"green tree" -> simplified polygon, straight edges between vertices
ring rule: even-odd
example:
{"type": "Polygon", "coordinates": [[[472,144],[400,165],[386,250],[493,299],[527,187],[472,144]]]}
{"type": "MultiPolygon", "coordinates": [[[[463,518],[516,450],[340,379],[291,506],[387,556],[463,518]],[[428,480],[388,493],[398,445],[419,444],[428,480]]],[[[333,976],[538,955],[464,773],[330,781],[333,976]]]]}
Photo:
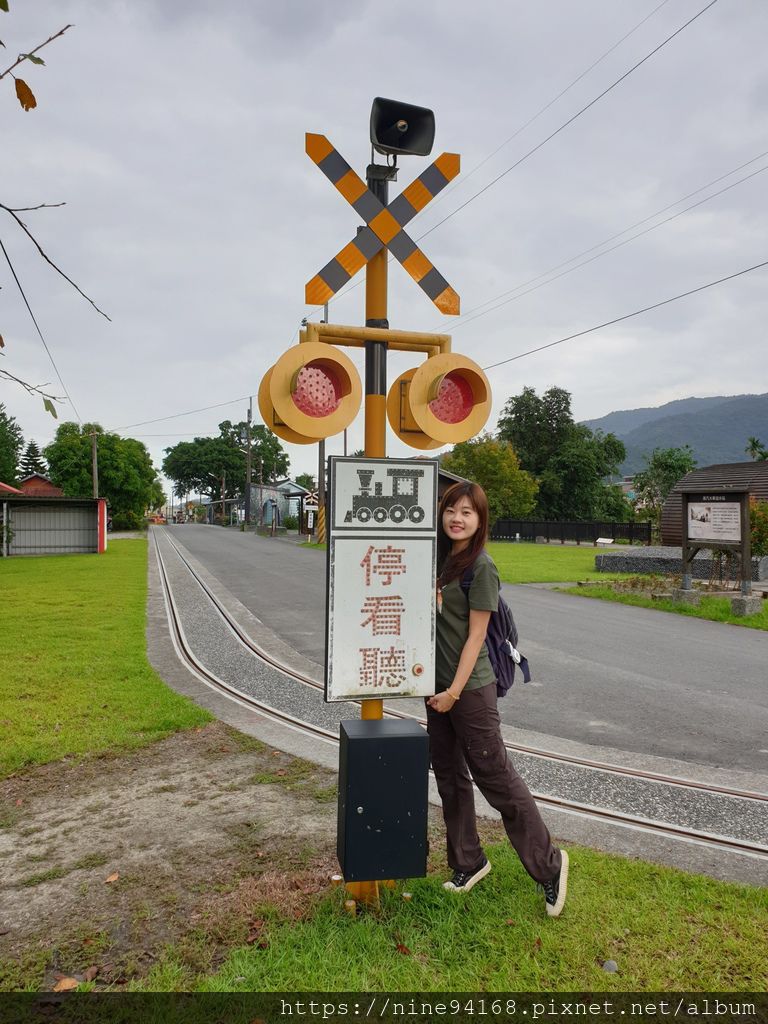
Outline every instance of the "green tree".
{"type": "Polygon", "coordinates": [[[571,395],[564,389],[553,387],[539,397],[533,388],[525,387],[520,395],[511,397],[505,405],[499,420],[499,438],[510,443],[519,457],[521,467],[534,475],[540,484],[535,514],[542,519],[575,520],[603,518],[610,506],[625,516],[631,513],[607,494],[604,479],[616,474],[626,455],[625,446],[615,435],[592,431],[584,425],[575,423],[571,411],[571,395]]]}
{"type": "Polygon", "coordinates": [[[147,503],[147,509],[153,512],[163,511],[167,502],[167,497],[163,489],[160,479],[156,476],[151,489],[150,496],[147,503]]]}
{"type": "Polygon", "coordinates": [[[174,483],[173,492],[179,496],[191,492],[209,495],[214,501],[229,496],[236,492],[241,494],[245,479],[244,456],[221,437],[196,437],[193,441],[180,443],[167,449],[162,465],[163,474],[174,483]]]}
{"type": "Polygon", "coordinates": [[[7,413],[4,405],[0,402],[0,481],[15,487],[18,481],[18,470],[20,453],[23,447],[23,437],[21,429],[15,418],[7,413]]]}
{"type": "Polygon", "coordinates": [[[20,467],[20,474],[22,478],[36,473],[43,475],[47,475],[47,468],[41,452],[34,440],[30,440],[27,445],[21,460],[20,467]]]}
{"type": "Polygon", "coordinates": [[[757,461],[763,461],[768,460],[768,450],[756,436],[749,437],[745,451],[751,458],[757,461]]]}
{"type": "Polygon", "coordinates": [[[750,500],[751,552],[752,556],[763,557],[768,556],[768,501],[760,501],[751,496],[750,500]]]}
{"type": "Polygon", "coordinates": [[[505,404],[498,422],[498,439],[511,443],[522,465],[528,472],[539,475],[545,471],[551,459],[570,435],[574,426],[571,410],[571,394],[562,388],[552,387],[539,398],[534,388],[525,387],[520,395],[511,397],[505,404]]]}
{"type": "Polygon", "coordinates": [[[155,507],[162,490],[148,451],[142,442],[132,438],[123,438],[114,433],[108,433],[98,424],[79,424],[67,422],[58,427],[54,441],[44,449],[52,481],[63,489],[66,496],[85,496],[93,494],[92,471],[92,434],[96,434],[98,461],[99,495],[108,499],[113,517],[124,516],[129,513],[141,519],[147,509],[155,507]]]}
{"type": "MultiPolygon", "coordinates": [[[[278,437],[262,423],[251,427],[252,474],[253,480],[258,480],[260,471],[264,481],[273,481],[285,478],[288,474],[290,462],[289,457],[283,448],[278,437]]],[[[245,421],[234,424],[227,420],[219,424],[220,436],[243,455],[247,426],[245,421]]],[[[245,482],[245,463],[243,463],[243,487],[245,482]]]]}
{"type": "Polygon", "coordinates": [[[549,459],[540,479],[540,490],[536,513],[545,519],[560,520],[585,520],[604,518],[607,503],[604,479],[615,474],[626,453],[623,443],[612,434],[594,433],[585,426],[574,423],[556,451],[549,459]]]}
{"type": "Polygon", "coordinates": [[[298,485],[303,487],[310,491],[314,491],[316,488],[316,479],[314,475],[307,473],[303,473],[296,476],[295,481],[298,485]]]}
{"type": "Polygon", "coordinates": [[[656,448],[649,457],[645,454],[646,468],[634,476],[634,484],[636,508],[642,510],[658,531],[663,504],[676,483],[697,466],[692,450],[688,444],[684,446],[664,449],[656,448]]]}
{"type": "Polygon", "coordinates": [[[478,483],[482,486],[488,497],[491,526],[500,517],[520,518],[528,516],[534,508],[537,490],[537,483],[531,474],[521,469],[516,453],[510,444],[485,434],[477,438],[458,444],[448,453],[441,458],[441,465],[451,472],[478,483]]]}
{"type": "Polygon", "coordinates": [[[599,496],[594,509],[595,513],[594,518],[600,520],[612,522],[628,522],[635,519],[635,510],[633,505],[624,494],[620,485],[610,484],[603,486],[602,492],[599,496]]]}
{"type": "MultiPolygon", "coordinates": [[[[219,437],[196,437],[192,442],[182,442],[165,450],[166,454],[162,467],[164,473],[174,484],[174,491],[178,496],[191,492],[209,495],[214,500],[241,496],[245,488],[246,470],[245,448],[246,422],[234,423],[227,420],[219,424],[219,437]],[[224,480],[224,494],[222,494],[222,480],[224,480]]],[[[290,460],[276,436],[262,424],[251,428],[252,480],[256,484],[260,478],[267,482],[287,476],[290,460]]]]}

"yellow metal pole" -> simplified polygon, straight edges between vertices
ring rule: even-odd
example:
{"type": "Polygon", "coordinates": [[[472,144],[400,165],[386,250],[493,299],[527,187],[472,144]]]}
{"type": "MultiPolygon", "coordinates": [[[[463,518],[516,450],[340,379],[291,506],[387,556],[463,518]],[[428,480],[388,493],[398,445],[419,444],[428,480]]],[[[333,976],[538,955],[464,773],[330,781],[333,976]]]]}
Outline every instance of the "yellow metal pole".
{"type": "MultiPolygon", "coordinates": [[[[386,451],[386,342],[366,341],[365,426],[365,456],[371,458],[385,458],[386,451]]],[[[369,261],[366,267],[366,291],[365,296],[366,326],[379,326],[387,323],[387,250],[384,248],[369,261]]],[[[383,699],[362,701],[361,718],[365,720],[379,720],[383,718],[383,699]]]]}
{"type": "Polygon", "coordinates": [[[387,321],[388,251],[385,246],[366,264],[366,284],[365,299],[366,327],[379,327],[382,321],[387,321]]]}
{"type": "MultiPolygon", "coordinates": [[[[365,457],[384,458],[386,453],[386,341],[365,341],[365,457]]],[[[387,251],[384,247],[366,266],[366,327],[387,328],[387,251]]],[[[359,903],[374,906],[379,906],[379,881],[349,882],[346,887],[349,894],[359,903]]],[[[361,720],[381,720],[383,716],[383,699],[373,699],[361,701],[361,720]]],[[[379,195],[386,206],[386,182],[369,182],[369,186],[377,184],[385,196],[379,195]]]]}

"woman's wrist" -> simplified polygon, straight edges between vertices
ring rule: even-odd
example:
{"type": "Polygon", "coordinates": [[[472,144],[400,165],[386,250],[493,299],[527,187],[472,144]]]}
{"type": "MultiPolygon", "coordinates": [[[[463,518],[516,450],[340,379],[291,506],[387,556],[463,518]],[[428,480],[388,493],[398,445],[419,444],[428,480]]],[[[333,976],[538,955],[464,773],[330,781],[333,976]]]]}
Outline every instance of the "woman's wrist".
{"type": "Polygon", "coordinates": [[[449,687],[445,692],[456,702],[460,699],[449,687]]]}

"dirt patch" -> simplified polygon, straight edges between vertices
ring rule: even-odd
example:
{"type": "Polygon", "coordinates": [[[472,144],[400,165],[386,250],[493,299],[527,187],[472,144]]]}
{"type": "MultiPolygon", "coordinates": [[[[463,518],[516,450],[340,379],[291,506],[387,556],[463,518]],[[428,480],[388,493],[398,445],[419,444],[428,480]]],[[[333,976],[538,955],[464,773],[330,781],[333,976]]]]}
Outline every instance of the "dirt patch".
{"type": "MultiPolygon", "coordinates": [[[[336,870],[336,773],[279,751],[217,722],[177,735],[131,754],[52,763],[0,781],[0,991],[28,989],[49,991],[64,977],[92,983],[97,988],[116,988],[144,978],[150,987],[187,989],[196,975],[213,972],[233,947],[264,942],[271,921],[303,918],[330,889],[330,877],[336,870]]],[[[439,809],[431,808],[430,871],[445,870],[443,829],[439,809]]],[[[503,834],[499,824],[482,821],[480,828],[483,841],[498,841],[503,834]]]]}
{"type": "Polygon", "coordinates": [[[59,762],[16,775],[0,783],[0,988],[51,987],[58,973],[78,975],[96,966],[100,982],[115,984],[144,975],[166,946],[195,932],[194,968],[214,967],[225,946],[245,942],[265,904],[284,914],[302,913],[317,893],[326,890],[335,862],[335,774],[273,749],[219,723],[171,737],[128,756],[59,762]]]}

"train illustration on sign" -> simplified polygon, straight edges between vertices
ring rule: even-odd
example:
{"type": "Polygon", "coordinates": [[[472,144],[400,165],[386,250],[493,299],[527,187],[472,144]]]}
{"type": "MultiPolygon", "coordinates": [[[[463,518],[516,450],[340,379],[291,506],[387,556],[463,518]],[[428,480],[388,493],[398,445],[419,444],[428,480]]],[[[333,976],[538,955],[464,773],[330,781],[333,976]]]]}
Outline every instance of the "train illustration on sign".
{"type": "Polygon", "coordinates": [[[375,469],[358,469],[357,473],[360,480],[360,493],[353,496],[351,510],[347,511],[344,522],[351,523],[355,520],[363,525],[372,519],[379,524],[389,520],[396,524],[402,523],[406,518],[413,524],[421,523],[425,517],[425,509],[419,502],[419,482],[425,473],[424,469],[387,468],[387,475],[391,480],[391,494],[384,495],[382,482],[371,483],[375,469]]]}

